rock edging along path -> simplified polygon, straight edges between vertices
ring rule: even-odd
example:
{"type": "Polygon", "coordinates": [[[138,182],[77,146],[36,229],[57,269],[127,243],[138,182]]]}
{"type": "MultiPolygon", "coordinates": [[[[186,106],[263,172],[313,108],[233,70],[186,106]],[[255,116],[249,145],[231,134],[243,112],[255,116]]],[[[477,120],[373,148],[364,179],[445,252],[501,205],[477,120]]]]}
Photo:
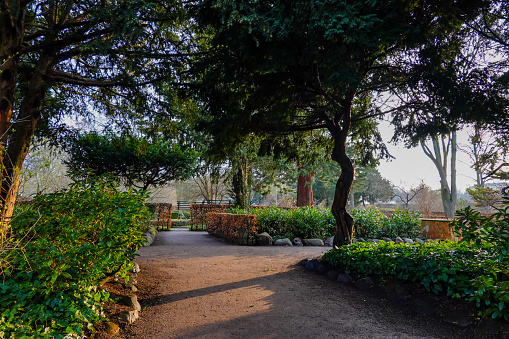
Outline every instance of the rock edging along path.
{"type": "Polygon", "coordinates": [[[408,314],[398,308],[352,286],[328,279],[324,276],[311,273],[295,264],[308,257],[318,257],[330,248],[320,247],[275,247],[235,246],[210,236],[205,232],[191,232],[184,229],[175,229],[169,232],[159,232],[152,246],[141,248],[137,260],[141,268],[139,276],[140,302],[143,309],[139,320],[125,327],[121,335],[126,338],[314,338],[476,338],[473,333],[467,333],[459,327],[428,317],[417,314],[408,314]]]}

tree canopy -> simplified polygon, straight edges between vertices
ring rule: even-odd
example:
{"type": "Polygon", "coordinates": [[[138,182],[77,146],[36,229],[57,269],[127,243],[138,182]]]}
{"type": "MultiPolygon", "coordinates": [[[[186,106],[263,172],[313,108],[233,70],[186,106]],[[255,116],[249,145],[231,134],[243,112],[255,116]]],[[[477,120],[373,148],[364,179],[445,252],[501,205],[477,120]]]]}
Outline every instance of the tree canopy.
{"type": "Polygon", "coordinates": [[[98,114],[115,117],[115,124],[122,125],[135,113],[142,112],[146,116],[155,111],[171,114],[171,98],[158,95],[160,89],[178,81],[178,71],[185,62],[187,53],[192,47],[186,34],[186,26],[192,22],[184,20],[185,11],[180,0],[154,1],[127,0],[105,1],[0,1],[0,160],[2,164],[0,202],[3,216],[10,217],[18,186],[19,173],[33,137],[37,130],[56,131],[61,130],[63,117],[92,116],[98,114]]]}
{"type": "Polygon", "coordinates": [[[386,155],[386,150],[372,122],[382,112],[367,102],[366,97],[374,91],[384,91],[395,87],[402,88],[414,86],[415,74],[425,75],[430,79],[438,70],[430,66],[441,54],[435,53],[432,58],[415,57],[431,51],[463,26],[464,22],[474,18],[482,6],[487,6],[489,2],[453,1],[429,1],[425,4],[417,1],[291,1],[287,0],[265,1],[205,1],[201,2],[195,15],[198,25],[209,28],[212,36],[211,49],[194,65],[193,72],[201,82],[200,91],[207,115],[199,125],[213,134],[217,147],[224,149],[232,148],[249,132],[265,135],[281,135],[317,129],[327,129],[335,146],[330,156],[341,166],[341,175],[338,181],[332,210],[337,222],[335,245],[349,243],[352,235],[352,218],[346,211],[347,201],[355,173],[353,164],[346,151],[346,147],[351,137],[357,135],[362,147],[372,157],[386,155]]]}
{"type": "Polygon", "coordinates": [[[129,187],[136,187],[146,191],[150,186],[162,186],[173,180],[183,180],[188,178],[193,174],[196,167],[197,154],[194,150],[183,149],[178,145],[165,141],[157,140],[151,143],[146,139],[134,136],[128,136],[120,137],[110,134],[101,135],[95,132],[87,134],[79,135],[70,141],[67,146],[69,157],[66,163],[72,171],[83,173],[90,170],[96,175],[100,175],[108,173],[114,175],[113,179],[117,180],[129,187]]]}

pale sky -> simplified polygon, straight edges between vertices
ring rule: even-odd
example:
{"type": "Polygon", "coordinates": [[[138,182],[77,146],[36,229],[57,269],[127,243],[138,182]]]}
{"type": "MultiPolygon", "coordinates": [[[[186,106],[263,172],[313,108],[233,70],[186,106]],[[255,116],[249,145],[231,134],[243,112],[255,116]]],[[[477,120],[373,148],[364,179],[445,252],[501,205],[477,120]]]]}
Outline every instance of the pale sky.
{"type": "MultiPolygon", "coordinates": [[[[434,189],[440,189],[440,181],[438,172],[432,161],[426,156],[420,146],[415,148],[409,149],[405,148],[403,144],[397,145],[388,143],[393,134],[393,129],[391,125],[385,121],[380,124],[380,129],[389,151],[395,158],[389,162],[382,160],[378,169],[382,176],[391,181],[394,185],[409,188],[418,185],[423,179],[423,182],[434,189]]],[[[471,163],[468,155],[458,150],[457,157],[457,183],[458,191],[465,192],[465,189],[475,184],[475,173],[471,168],[471,163]]],[[[457,134],[457,143],[465,145],[468,141],[468,137],[466,131],[459,131],[457,134]]]]}

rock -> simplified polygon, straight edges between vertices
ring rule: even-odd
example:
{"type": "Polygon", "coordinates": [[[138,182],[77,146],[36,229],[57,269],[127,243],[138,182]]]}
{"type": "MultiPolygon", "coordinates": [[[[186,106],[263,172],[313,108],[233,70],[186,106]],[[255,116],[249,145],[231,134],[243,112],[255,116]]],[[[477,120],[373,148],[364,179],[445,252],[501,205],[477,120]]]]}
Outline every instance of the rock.
{"type": "Polygon", "coordinates": [[[362,243],[366,243],[366,240],[362,238],[358,238],[357,241],[358,242],[362,243]]]}
{"type": "Polygon", "coordinates": [[[353,282],[353,280],[351,276],[347,274],[339,274],[336,280],[339,282],[349,284],[353,282]]]}
{"type": "Polygon", "coordinates": [[[136,292],[138,291],[137,287],[133,284],[131,284],[133,283],[129,284],[129,287],[132,292],[136,292]]]}
{"type": "Polygon", "coordinates": [[[328,271],[327,274],[326,274],[329,279],[333,280],[337,280],[338,276],[339,276],[339,272],[334,270],[330,270],[332,271],[328,271]]]}
{"type": "Polygon", "coordinates": [[[372,239],[372,243],[373,242],[377,244],[381,241],[378,239],[372,239]]]}
{"type": "Polygon", "coordinates": [[[355,238],[352,238],[351,243],[353,244],[355,244],[359,241],[355,238]]]}
{"type": "Polygon", "coordinates": [[[141,311],[141,305],[139,303],[135,294],[133,294],[129,296],[129,301],[128,306],[132,307],[134,310],[141,311]]]}
{"type": "Polygon", "coordinates": [[[387,237],[381,237],[380,240],[387,242],[394,242],[393,240],[387,237]]]}
{"type": "Polygon", "coordinates": [[[403,241],[408,244],[413,244],[414,242],[412,239],[408,238],[404,238],[406,237],[402,238],[403,241]]]}
{"type": "Polygon", "coordinates": [[[320,239],[303,239],[302,242],[304,246],[324,246],[324,242],[320,239]]]}
{"type": "Polygon", "coordinates": [[[130,324],[134,323],[139,317],[139,311],[137,310],[133,310],[125,312],[121,315],[121,319],[129,324],[130,324]]]}
{"type": "Polygon", "coordinates": [[[418,238],[416,238],[415,241],[417,244],[422,245],[424,243],[422,239],[418,238]]]}
{"type": "Polygon", "coordinates": [[[135,279],[135,278],[131,276],[129,280],[130,283],[134,285],[137,285],[137,279],[135,279]]]}
{"type": "Polygon", "coordinates": [[[454,310],[450,310],[445,313],[443,318],[446,322],[458,325],[460,327],[465,328],[469,326],[470,324],[469,314],[467,311],[459,309],[452,309],[454,310]]]}
{"type": "Polygon", "coordinates": [[[115,335],[119,333],[119,329],[120,330],[118,325],[110,321],[106,321],[105,324],[105,330],[107,334],[110,334],[115,335]]]}
{"type": "Polygon", "coordinates": [[[136,273],[140,272],[140,268],[137,262],[133,262],[133,267],[131,271],[131,272],[136,274],[136,273]]]}
{"type": "Polygon", "coordinates": [[[369,277],[363,277],[365,278],[358,279],[354,284],[355,287],[361,290],[369,290],[373,288],[374,287],[374,283],[372,279],[369,277]]]}
{"type": "Polygon", "coordinates": [[[292,242],[287,238],[283,238],[285,239],[278,239],[274,242],[274,246],[293,246],[292,242]]]}
{"type": "Polygon", "coordinates": [[[309,260],[305,266],[306,269],[314,271],[322,272],[326,269],[325,268],[321,262],[317,259],[311,259],[313,260],[309,260]]]}
{"type": "Polygon", "coordinates": [[[307,258],[302,260],[296,265],[302,266],[306,266],[307,264],[311,259],[312,258],[307,258]]]}
{"type": "Polygon", "coordinates": [[[303,246],[303,244],[300,238],[294,238],[293,243],[294,246],[303,246]]]}
{"type": "Polygon", "coordinates": [[[272,238],[267,232],[263,232],[263,233],[257,235],[256,238],[256,244],[259,246],[271,246],[273,242],[272,238]]]}
{"type": "Polygon", "coordinates": [[[334,239],[333,235],[332,237],[327,238],[324,243],[325,246],[332,247],[333,245],[334,239]]]}
{"type": "Polygon", "coordinates": [[[397,236],[395,239],[395,243],[398,244],[405,243],[403,239],[401,237],[397,236]]]}

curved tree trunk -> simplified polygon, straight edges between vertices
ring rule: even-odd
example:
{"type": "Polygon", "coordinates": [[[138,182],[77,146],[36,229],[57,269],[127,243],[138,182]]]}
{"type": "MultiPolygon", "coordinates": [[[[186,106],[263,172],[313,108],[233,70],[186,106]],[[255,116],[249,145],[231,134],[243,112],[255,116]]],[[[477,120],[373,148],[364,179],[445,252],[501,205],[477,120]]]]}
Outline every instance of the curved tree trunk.
{"type": "Polygon", "coordinates": [[[334,139],[334,148],[330,158],[339,164],[341,168],[341,174],[336,184],[334,198],[331,211],[336,221],[336,229],[333,246],[339,246],[345,245],[351,243],[353,232],[353,219],[346,209],[351,188],[354,180],[355,172],[354,166],[352,161],[348,156],[346,150],[346,144],[351,122],[351,108],[354,95],[352,94],[343,100],[340,113],[336,114],[334,121],[327,121],[327,127],[334,139]]]}

